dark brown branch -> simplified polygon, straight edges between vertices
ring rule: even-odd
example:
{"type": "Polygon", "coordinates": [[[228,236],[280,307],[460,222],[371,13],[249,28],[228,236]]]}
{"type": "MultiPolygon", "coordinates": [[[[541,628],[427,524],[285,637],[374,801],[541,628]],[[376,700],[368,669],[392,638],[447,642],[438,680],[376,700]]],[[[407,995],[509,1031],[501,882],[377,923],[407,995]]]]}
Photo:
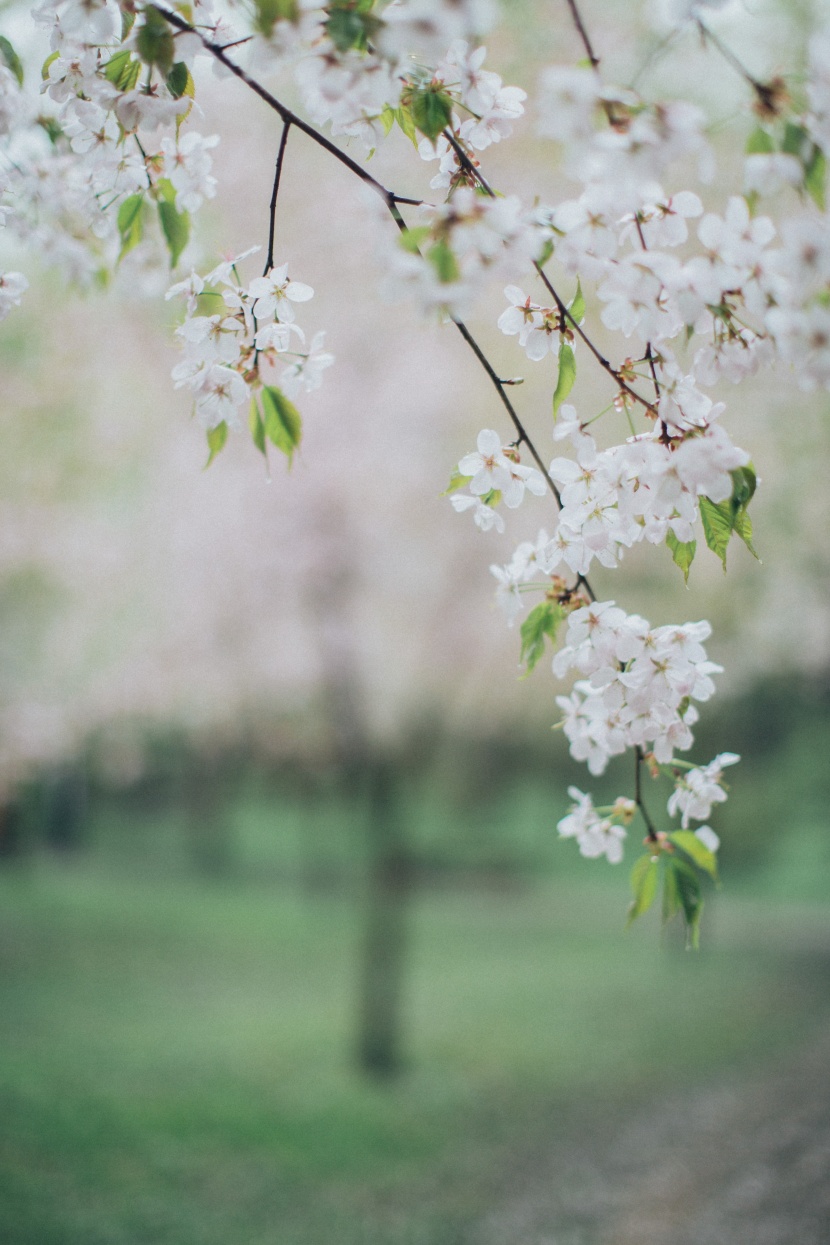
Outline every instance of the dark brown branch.
{"type": "Polygon", "coordinates": [[[292,122],[287,119],[284,123],[276,161],[274,180],[270,204],[269,232],[267,254],[263,276],[267,276],[273,266],[274,256],[276,209],[281,176],[287,141],[292,122]]]}
{"type": "Polygon", "coordinates": [[[569,9],[574,23],[584,47],[588,58],[593,68],[598,69],[600,61],[596,55],[582,20],[575,0],[566,0],[569,9]]]}
{"type": "Polygon", "coordinates": [[[518,443],[524,443],[548,485],[560,509],[562,505],[559,490],[549,474],[538,451],[528,435],[517,413],[505,391],[505,382],[501,380],[464,323],[453,317],[453,322],[478,359],[496,389],[517,433],[518,443]]]}

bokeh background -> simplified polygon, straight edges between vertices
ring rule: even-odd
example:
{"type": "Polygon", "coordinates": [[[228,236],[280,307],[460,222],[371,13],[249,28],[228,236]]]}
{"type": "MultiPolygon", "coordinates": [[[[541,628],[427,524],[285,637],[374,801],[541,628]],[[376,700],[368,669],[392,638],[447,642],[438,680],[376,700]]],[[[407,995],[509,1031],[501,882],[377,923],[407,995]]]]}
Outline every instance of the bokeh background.
{"type": "MultiPolygon", "coordinates": [[[[666,549],[633,550],[620,571],[596,575],[598,592],[659,623],[709,617],[715,628],[709,654],[727,668],[698,729],[697,759],[740,751],[729,802],[717,815],[725,887],[708,898],[701,953],[690,956],[650,918],[626,933],[627,869],[582,860],[555,836],[569,782],[588,783],[552,726],[557,690],[546,665],[519,681],[518,638],[494,607],[489,563],[507,561],[516,541],[555,521],[544,500],[531,499],[503,536],[481,534],[439,494],[480,428],[503,425],[492,390],[458,335],[382,298],[375,216],[349,173],[292,132],[278,211],[277,258],[317,291],[303,318],[338,358],[320,391],[302,400],[305,440],[291,472],[274,454],[269,471],[243,434],[205,471],[205,439],[171,380],[175,307],[161,298],[170,276],[135,254],[109,290],[79,293],[24,256],[33,287],[0,330],[0,1233],[4,1245],[471,1245],[819,1241],[829,1207],[818,1188],[830,1154],[827,1058],[830,1047],[830,768],[827,490],[830,402],[801,392],[785,372],[723,392],[735,441],[750,450],[763,484],[752,506],[760,564],[734,547],[726,579],[715,556],[701,550],[686,588],[666,549]]],[[[666,5],[584,0],[583,11],[610,80],[701,100],[711,114],[719,167],[706,206],[741,188],[741,150],[753,122],[744,85],[690,32],[671,38],[666,5]]],[[[264,241],[278,125],[240,86],[201,67],[202,131],[218,133],[219,196],[203,209],[195,266],[264,241]]],[[[710,20],[758,77],[804,68],[804,41],[822,5],[734,1],[710,20]]],[[[488,58],[507,80],[532,91],[540,65],[581,56],[563,2],[513,0],[488,58]]],[[[533,365],[494,326],[504,300],[494,287],[487,315],[471,323],[501,374],[527,377],[515,398],[544,455],[550,455],[551,364],[533,365]]],[[[529,118],[485,159],[497,186],[548,201],[567,192],[553,145],[539,142],[529,118]]],[[[404,194],[425,194],[431,172],[397,134],[372,161],[372,172],[404,194]]],[[[600,410],[612,396],[584,358],[573,397],[580,410],[600,410]]],[[[595,790],[626,791],[627,775],[614,769],[595,790]]]]}

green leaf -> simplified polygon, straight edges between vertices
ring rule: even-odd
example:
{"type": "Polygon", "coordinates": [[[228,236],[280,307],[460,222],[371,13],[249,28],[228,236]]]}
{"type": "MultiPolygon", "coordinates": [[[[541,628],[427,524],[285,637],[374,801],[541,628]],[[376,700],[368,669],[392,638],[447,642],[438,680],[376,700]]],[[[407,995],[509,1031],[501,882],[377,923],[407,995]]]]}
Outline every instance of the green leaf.
{"type": "Polygon", "coordinates": [[[63,135],[63,129],[57,120],[53,117],[45,115],[40,115],[37,119],[37,123],[45,132],[53,145],[56,145],[58,141],[63,135]]]}
{"type": "Polygon", "coordinates": [[[578,277],[577,284],[577,289],[574,298],[568,307],[574,321],[579,325],[584,318],[586,308],[584,295],[578,277]]]}
{"type": "Polygon", "coordinates": [[[367,11],[362,12],[348,6],[332,8],[325,27],[329,36],[339,51],[345,52],[353,48],[364,51],[382,23],[367,11]]]}
{"type": "Polygon", "coordinates": [[[721,560],[725,571],[726,567],[726,553],[733,526],[734,516],[731,501],[715,503],[705,496],[700,498],[700,511],[703,529],[707,545],[721,560]]]}
{"type": "Polygon", "coordinates": [[[284,20],[294,23],[299,19],[299,7],[298,0],[254,0],[256,12],[253,22],[255,29],[267,38],[270,36],[277,21],[284,20]]]}
{"type": "Polygon", "coordinates": [[[537,605],[529,614],[521,626],[521,647],[520,662],[525,662],[527,666],[526,676],[530,674],[544,653],[546,636],[555,644],[558,628],[566,614],[559,603],[551,600],[545,600],[537,605]]]}
{"type": "Polygon", "coordinates": [[[224,421],[207,431],[207,441],[209,449],[209,456],[205,465],[205,469],[210,466],[213,460],[225,445],[228,435],[228,429],[227,425],[224,421]]]}
{"type": "Polygon", "coordinates": [[[290,465],[294,451],[300,444],[302,432],[302,422],[299,412],[280,390],[274,387],[264,387],[262,391],[262,404],[265,434],[270,441],[287,456],[290,465]]]}
{"type": "Polygon", "coordinates": [[[732,503],[734,509],[746,506],[753,497],[757,487],[757,476],[751,464],[734,470],[730,474],[733,482],[732,503]]]}
{"type": "Polygon", "coordinates": [[[667,861],[663,874],[662,921],[664,926],[669,923],[680,909],[681,903],[676,874],[674,867],[674,861],[667,861]]]}
{"type": "Polygon", "coordinates": [[[252,397],[249,418],[249,426],[255,447],[264,455],[266,454],[265,433],[264,425],[259,410],[257,402],[255,397],[252,397]]]}
{"type": "Polygon", "coordinates": [[[563,339],[560,343],[557,382],[553,398],[553,415],[555,420],[558,413],[559,408],[571,392],[576,378],[576,362],[573,348],[563,339]]]}
{"type": "Polygon", "coordinates": [[[449,484],[447,488],[440,496],[447,496],[464,487],[473,477],[463,475],[456,470],[451,476],[449,484]]]}
{"type": "Polygon", "coordinates": [[[826,192],[825,194],[827,166],[825,157],[820,148],[814,146],[812,154],[805,167],[804,184],[805,188],[821,211],[825,211],[826,207],[826,192]]]}
{"type": "Polygon", "coordinates": [[[43,80],[46,81],[49,77],[49,70],[52,63],[60,56],[60,50],[55,50],[44,60],[41,71],[43,80]]]}
{"type": "Polygon", "coordinates": [[[695,556],[696,548],[696,541],[686,542],[680,542],[670,528],[666,537],[666,543],[672,553],[674,563],[680,568],[684,575],[684,581],[688,583],[690,568],[695,556]]]}
{"type": "Polygon", "coordinates": [[[171,269],[175,268],[182,253],[188,242],[190,233],[190,220],[188,212],[179,212],[171,201],[163,199],[158,202],[158,210],[161,227],[168,246],[171,269]]]}
{"type": "Polygon", "coordinates": [[[121,240],[121,246],[118,258],[118,262],[142,240],[144,230],[145,210],[145,200],[143,192],[130,196],[121,203],[118,210],[117,221],[119,233],[121,240]]]}
{"type": "Polygon", "coordinates": [[[413,93],[409,106],[413,122],[419,131],[433,141],[450,123],[452,112],[452,99],[440,89],[427,88],[413,93]]]}
{"type": "Polygon", "coordinates": [[[136,12],[125,5],[121,7],[121,39],[122,43],[127,39],[135,23],[136,12]]]}
{"type": "Polygon", "coordinates": [[[745,150],[747,154],[771,154],[775,152],[775,144],[771,135],[762,127],[758,126],[752,132],[747,141],[745,150]]]}
{"type": "Polygon", "coordinates": [[[647,854],[638,858],[633,867],[631,874],[631,886],[633,898],[628,911],[627,924],[629,925],[651,907],[656,896],[659,870],[658,858],[647,854]]]}
{"type": "Polygon", "coordinates": [[[805,152],[805,147],[809,142],[809,136],[804,127],[794,122],[790,121],[786,124],[781,144],[781,149],[784,153],[792,155],[803,160],[805,152]]]}
{"type": "Polygon", "coordinates": [[[435,270],[441,283],[448,284],[460,279],[460,270],[455,255],[446,241],[442,239],[435,243],[426,253],[425,257],[435,270]]]}
{"type": "Polygon", "coordinates": [[[139,57],[145,64],[157,67],[165,78],[173,66],[175,47],[172,29],[159,10],[152,5],[144,8],[144,21],[135,38],[135,47],[139,57]]]}
{"type": "Polygon", "coordinates": [[[193,81],[186,63],[176,61],[166,78],[166,86],[170,93],[175,99],[179,99],[187,93],[192,96],[193,92],[192,86],[193,81]],[[188,85],[192,87],[188,93],[188,85]]]}
{"type": "Polygon", "coordinates": [[[548,238],[545,242],[541,252],[538,257],[537,262],[540,267],[544,267],[554,253],[554,244],[552,239],[548,238]]]}
{"type": "Polygon", "coordinates": [[[420,253],[420,248],[424,241],[430,237],[431,233],[431,226],[419,226],[414,228],[409,228],[400,233],[399,244],[407,251],[416,254],[420,253]]]}
{"type": "Polygon", "coordinates": [[[679,830],[669,834],[669,840],[682,850],[697,866],[703,870],[714,880],[718,881],[718,871],[716,855],[690,830],[679,830]]]}
{"type": "Polygon", "coordinates": [[[751,520],[745,508],[741,508],[735,515],[733,519],[733,529],[746,546],[751,554],[760,561],[759,556],[754,548],[752,541],[753,529],[751,520]]]}
{"type": "Polygon", "coordinates": [[[24,70],[23,65],[18,55],[10,41],[4,36],[0,35],[0,58],[14,75],[17,80],[19,85],[22,86],[24,81],[24,70]]]}
{"type": "Polygon", "coordinates": [[[395,124],[396,118],[396,111],[391,106],[387,104],[380,114],[380,118],[384,131],[384,135],[388,135],[395,124]]]}
{"type": "Polygon", "coordinates": [[[109,60],[104,68],[104,75],[119,91],[126,92],[134,88],[138,80],[141,69],[141,62],[133,57],[130,49],[122,49],[114,54],[109,60]]]}
{"type": "Polygon", "coordinates": [[[677,858],[670,862],[669,871],[674,872],[676,891],[687,929],[687,948],[696,950],[699,946],[699,928],[703,905],[703,900],[698,876],[692,867],[677,858]]]}
{"type": "Polygon", "coordinates": [[[411,111],[407,105],[402,105],[395,110],[395,116],[398,126],[406,136],[413,144],[417,149],[418,143],[418,138],[416,128],[412,116],[411,111]]]}

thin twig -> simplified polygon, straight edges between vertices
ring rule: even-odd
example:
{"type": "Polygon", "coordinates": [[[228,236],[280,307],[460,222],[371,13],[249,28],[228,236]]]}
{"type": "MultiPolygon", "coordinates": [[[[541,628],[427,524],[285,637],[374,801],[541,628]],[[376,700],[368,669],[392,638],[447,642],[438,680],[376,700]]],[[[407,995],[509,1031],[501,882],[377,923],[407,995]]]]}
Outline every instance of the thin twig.
{"type": "Polygon", "coordinates": [[[640,811],[646,826],[648,840],[655,843],[659,841],[657,833],[650,815],[644,803],[642,796],[641,768],[644,761],[644,755],[641,747],[637,745],[635,749],[635,802],[640,811]]]}
{"type": "Polygon", "coordinates": [[[566,0],[569,9],[574,23],[584,47],[588,58],[593,68],[597,70],[601,62],[596,55],[582,20],[575,0],[566,0]]]}
{"type": "Polygon", "coordinates": [[[274,255],[276,208],[282,169],[288,137],[292,122],[287,119],[284,123],[276,160],[275,173],[270,204],[269,232],[267,254],[263,276],[267,275],[273,267],[274,255]]]}
{"type": "Polygon", "coordinates": [[[695,17],[695,24],[704,42],[709,41],[724,59],[747,83],[754,90],[762,109],[775,111],[775,99],[776,95],[775,84],[769,85],[762,82],[751,73],[728,45],[723,42],[700,17],[695,17]]]}

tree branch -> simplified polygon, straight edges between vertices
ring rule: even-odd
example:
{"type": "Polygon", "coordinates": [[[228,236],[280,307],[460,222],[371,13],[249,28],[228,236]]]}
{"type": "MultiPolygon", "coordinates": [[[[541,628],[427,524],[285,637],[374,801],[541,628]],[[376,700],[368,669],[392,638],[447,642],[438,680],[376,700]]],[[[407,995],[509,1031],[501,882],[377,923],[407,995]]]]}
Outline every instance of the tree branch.
{"type": "Polygon", "coordinates": [[[267,254],[263,276],[266,276],[273,266],[274,256],[275,230],[276,209],[281,175],[287,141],[292,122],[287,119],[284,123],[276,161],[275,174],[270,205],[270,215],[267,254]]]}

